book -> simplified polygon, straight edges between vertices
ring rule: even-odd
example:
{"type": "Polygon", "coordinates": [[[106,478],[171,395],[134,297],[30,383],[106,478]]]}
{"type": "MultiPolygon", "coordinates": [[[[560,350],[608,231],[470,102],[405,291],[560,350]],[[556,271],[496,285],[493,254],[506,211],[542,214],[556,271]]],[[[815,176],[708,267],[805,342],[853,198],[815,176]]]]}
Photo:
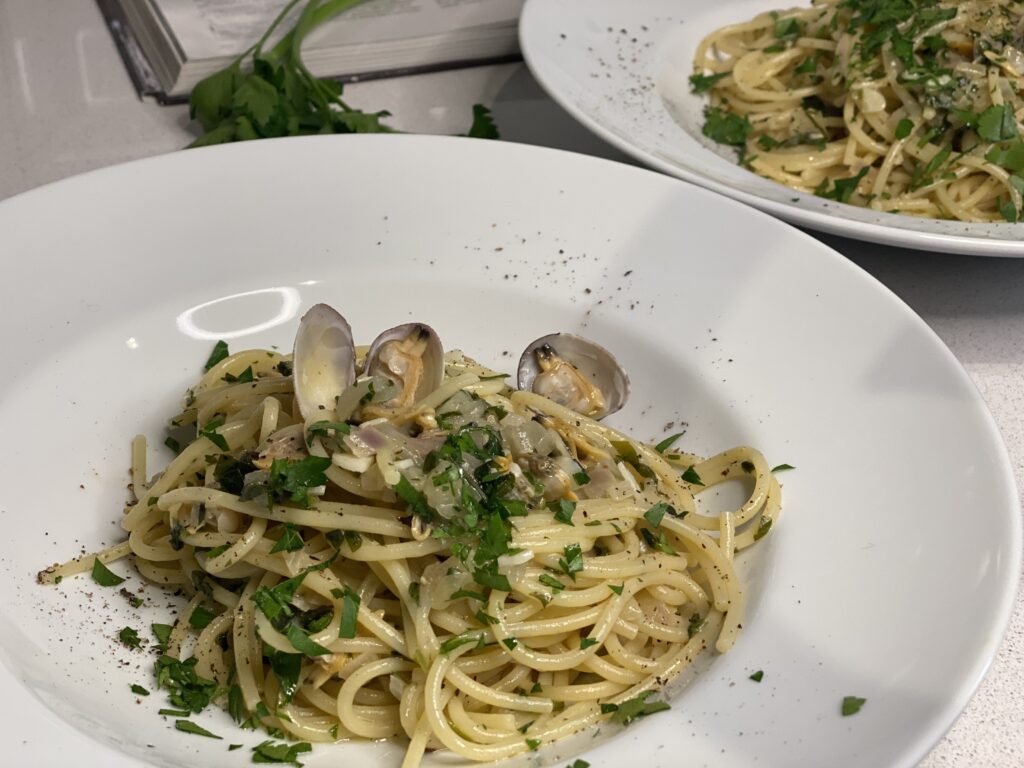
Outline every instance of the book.
{"type": "MultiPolygon", "coordinates": [[[[519,59],[517,23],[524,0],[367,0],[319,26],[303,43],[303,59],[312,74],[345,82],[519,59]]],[[[166,104],[185,101],[197,81],[225,67],[259,39],[286,5],[288,0],[97,0],[138,92],[166,104]]],[[[264,48],[269,47],[294,25],[304,4],[299,2],[291,11],[264,48]]]]}

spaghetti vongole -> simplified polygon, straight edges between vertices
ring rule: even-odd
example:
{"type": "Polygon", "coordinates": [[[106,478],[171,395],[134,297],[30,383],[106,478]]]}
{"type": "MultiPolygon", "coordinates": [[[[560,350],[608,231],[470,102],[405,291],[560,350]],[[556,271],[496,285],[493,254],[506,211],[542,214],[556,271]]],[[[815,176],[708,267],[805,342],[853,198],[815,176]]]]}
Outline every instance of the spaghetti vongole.
{"type": "Polygon", "coordinates": [[[690,84],[695,92],[709,92],[711,104],[705,115],[704,134],[718,142],[738,148],[741,162],[758,174],[798,190],[881,211],[972,222],[1019,221],[1024,217],[1024,143],[1019,132],[1024,106],[1024,5],[1008,0],[814,0],[810,8],[774,11],[713,32],[698,45],[690,84]]]}
{"type": "Polygon", "coordinates": [[[369,349],[354,348],[346,321],[322,304],[301,322],[294,359],[270,350],[250,350],[214,359],[171,424],[196,435],[164,469],[150,477],[144,437],[132,445],[133,502],[121,520],[128,541],[41,572],[40,581],[50,583],[129,557],[144,578],[191,598],[162,643],[157,680],[187,714],[215,701],[238,721],[299,742],[398,738],[408,743],[403,767],[417,766],[427,750],[446,749],[472,761],[492,761],[534,749],[606,719],[622,723],[667,708],[654,694],[706,649],[729,650],[742,626],[745,596],[732,559],[767,533],[780,510],[780,488],[761,453],[742,446],[706,459],[673,448],[674,437],[652,448],[593,419],[619,406],[598,378],[572,362],[569,335],[556,335],[523,356],[533,384],[520,390],[457,351],[444,353],[431,329],[414,323],[383,334],[369,349]],[[694,496],[726,480],[739,480],[750,492],[741,507],[713,514],[697,507],[694,496]]]}

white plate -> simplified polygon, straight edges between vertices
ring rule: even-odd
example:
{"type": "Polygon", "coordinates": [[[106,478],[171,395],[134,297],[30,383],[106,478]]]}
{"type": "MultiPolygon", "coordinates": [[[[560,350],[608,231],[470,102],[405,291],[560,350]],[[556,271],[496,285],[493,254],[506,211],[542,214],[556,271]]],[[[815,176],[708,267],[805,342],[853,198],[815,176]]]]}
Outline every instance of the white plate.
{"type": "MultiPolygon", "coordinates": [[[[127,477],[129,438],[141,429],[159,446],[163,424],[218,337],[234,347],[290,343],[298,315],[313,302],[328,300],[345,311],[360,339],[410,318],[430,322],[445,341],[506,370],[527,341],[555,329],[583,331],[616,352],[632,375],[633,399],[614,421],[642,438],[660,438],[671,423],[688,422],[687,448],[704,453],[747,442],[798,469],[786,475],[782,521],[744,563],[753,599],[740,643],[673,698],[673,708],[605,741],[611,731],[538,754],[548,764],[562,765],[580,748],[595,768],[629,764],[734,766],[911,766],[941,737],[980,681],[1007,621],[1021,560],[1018,505],[1007,457],[981,398],[953,357],[917,316],[873,279],[815,240],[762,213],[660,175],[619,164],[520,145],[409,136],[368,136],[269,141],[184,152],[88,174],[0,203],[0,235],[7,271],[0,287],[6,374],[0,385],[0,424],[6,441],[0,468],[0,736],[9,765],[111,765],[221,766],[250,764],[248,749],[227,753],[228,742],[255,745],[259,736],[238,731],[220,710],[196,718],[225,742],[180,734],[155,713],[166,701],[159,691],[137,704],[128,685],[153,686],[150,655],[118,646],[116,631],[166,619],[165,598],[138,612],[85,577],[44,589],[32,580],[39,567],[114,540],[127,477]],[[854,718],[838,715],[845,694],[868,698],[854,718]],[[747,677],[764,669],[760,685],[747,677]]],[[[398,765],[399,749],[388,745],[344,744],[317,748],[307,765],[398,765]]]]}
{"type": "Polygon", "coordinates": [[[808,4],[810,0],[723,0],[719,2],[684,0],[527,0],[520,22],[520,47],[532,73],[553,99],[594,133],[651,167],[738,199],[796,224],[857,239],[926,250],[993,256],[1024,256],[1024,224],[974,224],[927,220],[844,205],[796,191],[739,167],[733,149],[719,146],[702,136],[704,98],[689,92],[688,77],[693,71],[693,54],[700,40],[714,29],[751,18],[764,11],[808,4]]]}

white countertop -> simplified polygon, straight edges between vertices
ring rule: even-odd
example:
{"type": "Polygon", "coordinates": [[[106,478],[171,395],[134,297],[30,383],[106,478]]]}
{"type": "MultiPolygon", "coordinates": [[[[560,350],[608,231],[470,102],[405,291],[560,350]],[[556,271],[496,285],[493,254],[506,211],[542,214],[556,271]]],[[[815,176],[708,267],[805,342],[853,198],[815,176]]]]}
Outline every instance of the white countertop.
{"type": "MultiPolygon", "coordinates": [[[[180,149],[194,138],[186,107],[164,107],[138,99],[93,0],[0,0],[0,199],[87,170],[180,149]]],[[[1019,488],[1024,477],[1024,259],[987,259],[917,252],[816,235],[880,280],[909,304],[942,338],[970,374],[990,408],[1008,446],[1019,488]]],[[[631,162],[583,129],[543,94],[523,65],[511,64],[360,84],[346,87],[346,100],[366,110],[389,109],[396,128],[427,133],[457,133],[467,129],[472,103],[491,104],[504,140],[551,146],[631,162]]],[[[1024,762],[1024,600],[1018,594],[1017,607],[997,658],[963,715],[921,766],[1019,768],[1024,762]]]]}

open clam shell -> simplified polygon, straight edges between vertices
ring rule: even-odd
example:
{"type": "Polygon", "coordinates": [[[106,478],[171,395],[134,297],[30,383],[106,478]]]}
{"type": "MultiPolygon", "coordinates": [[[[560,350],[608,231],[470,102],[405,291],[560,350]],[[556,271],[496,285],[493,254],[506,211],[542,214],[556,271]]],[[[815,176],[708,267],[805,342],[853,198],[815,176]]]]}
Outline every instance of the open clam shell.
{"type": "Polygon", "coordinates": [[[399,407],[412,404],[441,385],[444,373],[444,351],[437,333],[430,327],[421,323],[408,323],[383,331],[373,342],[368,352],[362,376],[380,376],[395,382],[399,388],[398,393],[382,405],[390,407],[399,407]]]}
{"type": "Polygon", "coordinates": [[[329,419],[333,417],[337,397],[355,380],[355,351],[351,328],[343,316],[327,304],[316,304],[301,318],[294,345],[293,368],[296,400],[300,411],[305,421],[315,417],[329,419]]]}
{"type": "Polygon", "coordinates": [[[612,354],[603,347],[582,337],[567,333],[556,333],[539,338],[527,346],[519,362],[518,371],[518,389],[534,392],[589,417],[599,419],[619,410],[627,400],[629,392],[629,377],[612,354]]]}

